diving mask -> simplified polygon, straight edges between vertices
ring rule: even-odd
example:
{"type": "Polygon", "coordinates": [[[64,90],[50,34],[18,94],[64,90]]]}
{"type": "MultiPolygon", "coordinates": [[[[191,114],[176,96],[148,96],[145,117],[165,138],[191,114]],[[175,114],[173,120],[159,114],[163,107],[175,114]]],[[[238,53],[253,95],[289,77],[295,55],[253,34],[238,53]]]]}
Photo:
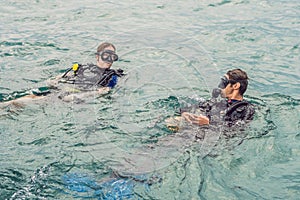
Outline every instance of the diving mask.
{"type": "Polygon", "coordinates": [[[113,63],[113,62],[118,60],[118,56],[114,51],[110,50],[103,50],[105,51],[97,52],[96,55],[99,55],[103,61],[109,63],[113,63]]]}
{"type": "Polygon", "coordinates": [[[228,78],[225,76],[224,75],[221,79],[220,84],[219,82],[218,88],[222,89],[226,88],[226,87],[229,83],[228,78]]]}
{"type": "Polygon", "coordinates": [[[234,84],[239,81],[233,80],[230,79],[230,80],[225,76],[224,75],[221,79],[220,84],[219,82],[218,88],[223,89],[225,89],[229,83],[234,84]]]}

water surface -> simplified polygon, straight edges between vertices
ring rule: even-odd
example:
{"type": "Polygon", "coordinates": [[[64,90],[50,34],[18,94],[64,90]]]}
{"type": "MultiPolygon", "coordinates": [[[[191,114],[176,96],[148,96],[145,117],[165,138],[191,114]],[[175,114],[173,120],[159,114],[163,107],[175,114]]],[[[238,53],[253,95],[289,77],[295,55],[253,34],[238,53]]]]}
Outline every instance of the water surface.
{"type": "Polygon", "coordinates": [[[65,103],[52,96],[46,99],[28,104],[24,107],[3,107],[0,112],[1,158],[0,176],[1,188],[0,199],[69,199],[84,198],[101,199],[98,186],[104,181],[109,179],[114,170],[124,175],[129,174],[146,179],[157,178],[150,187],[136,181],[130,198],[137,199],[297,199],[300,192],[299,110],[300,62],[299,51],[300,19],[300,4],[297,0],[260,1],[234,0],[192,1],[124,1],[120,2],[104,1],[25,1],[0,2],[0,58],[0,91],[2,100],[21,94],[33,88],[44,86],[46,80],[61,73],[75,62],[86,63],[96,61],[93,54],[100,42],[107,41],[115,44],[121,59],[114,64],[114,68],[123,68],[127,75],[111,93],[98,98],[89,98],[83,103],[65,103]],[[203,142],[195,140],[196,129],[185,135],[175,135],[165,128],[164,120],[178,108],[203,98],[210,98],[211,91],[216,85],[220,76],[231,68],[241,68],[247,72],[251,80],[245,97],[258,107],[255,119],[247,130],[231,138],[223,136],[222,128],[214,132],[203,142]],[[96,186],[87,191],[73,191],[63,177],[73,174],[93,180],[96,186]]]}

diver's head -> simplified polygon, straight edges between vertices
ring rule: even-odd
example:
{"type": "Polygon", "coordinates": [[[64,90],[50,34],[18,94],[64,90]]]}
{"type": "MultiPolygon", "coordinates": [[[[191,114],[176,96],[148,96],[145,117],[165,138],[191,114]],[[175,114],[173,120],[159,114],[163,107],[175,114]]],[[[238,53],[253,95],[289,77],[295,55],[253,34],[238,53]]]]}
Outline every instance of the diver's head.
{"type": "Polygon", "coordinates": [[[242,99],[243,97],[243,95],[247,89],[248,83],[248,78],[247,73],[240,69],[235,69],[233,70],[229,70],[221,79],[221,81],[219,85],[218,86],[221,90],[222,88],[222,94],[221,92],[222,97],[232,99],[242,99]]]}
{"type": "Polygon", "coordinates": [[[97,49],[96,56],[97,62],[97,66],[101,68],[110,68],[113,63],[113,62],[118,60],[118,57],[116,53],[115,54],[116,49],[114,45],[110,43],[106,42],[101,44],[100,44],[97,49]]]}

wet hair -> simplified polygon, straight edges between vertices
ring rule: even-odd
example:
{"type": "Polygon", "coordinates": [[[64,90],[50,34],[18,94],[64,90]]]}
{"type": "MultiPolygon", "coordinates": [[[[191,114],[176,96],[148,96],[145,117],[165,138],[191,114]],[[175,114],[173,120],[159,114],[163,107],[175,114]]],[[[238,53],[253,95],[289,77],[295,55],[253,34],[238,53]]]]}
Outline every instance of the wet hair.
{"type": "Polygon", "coordinates": [[[226,74],[228,75],[229,79],[230,80],[234,80],[232,81],[239,82],[240,84],[239,92],[242,96],[244,94],[247,89],[248,83],[248,79],[249,79],[246,72],[240,69],[232,69],[234,70],[229,70],[226,74]]]}
{"type": "Polygon", "coordinates": [[[106,48],[111,46],[112,48],[113,46],[114,51],[116,51],[116,47],[112,44],[107,42],[103,42],[105,43],[102,43],[98,46],[97,51],[97,52],[101,52],[102,51],[106,48]]]}

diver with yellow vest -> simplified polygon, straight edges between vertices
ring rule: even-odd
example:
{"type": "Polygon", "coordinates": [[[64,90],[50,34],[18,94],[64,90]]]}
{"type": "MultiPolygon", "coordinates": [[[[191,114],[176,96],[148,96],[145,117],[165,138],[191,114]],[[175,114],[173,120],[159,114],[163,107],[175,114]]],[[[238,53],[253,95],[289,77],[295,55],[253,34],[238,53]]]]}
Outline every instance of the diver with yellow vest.
{"type": "Polygon", "coordinates": [[[37,89],[32,90],[26,94],[18,98],[12,99],[8,99],[8,101],[3,103],[14,103],[23,102],[27,100],[34,99],[38,99],[42,98],[51,93],[58,92],[58,97],[64,101],[83,100],[82,98],[89,96],[102,94],[108,92],[111,88],[115,87],[118,81],[118,78],[124,75],[123,70],[119,69],[117,70],[111,69],[113,62],[117,61],[118,57],[115,46],[110,43],[106,42],[99,45],[95,54],[96,56],[96,64],[88,64],[84,65],[76,63],[62,75],[56,77],[47,81],[48,85],[47,87],[41,87],[37,89]]]}
{"type": "Polygon", "coordinates": [[[96,56],[97,64],[89,64],[83,65],[79,64],[75,64],[61,76],[49,82],[50,87],[60,89],[59,99],[60,98],[65,101],[70,101],[75,99],[79,99],[88,95],[95,95],[104,93],[115,86],[118,81],[118,77],[124,76],[123,70],[119,69],[117,70],[111,69],[113,62],[118,60],[118,55],[115,53],[116,49],[114,45],[110,43],[102,43],[97,49],[96,56]],[[59,88],[63,85],[64,89],[59,88]]]}

